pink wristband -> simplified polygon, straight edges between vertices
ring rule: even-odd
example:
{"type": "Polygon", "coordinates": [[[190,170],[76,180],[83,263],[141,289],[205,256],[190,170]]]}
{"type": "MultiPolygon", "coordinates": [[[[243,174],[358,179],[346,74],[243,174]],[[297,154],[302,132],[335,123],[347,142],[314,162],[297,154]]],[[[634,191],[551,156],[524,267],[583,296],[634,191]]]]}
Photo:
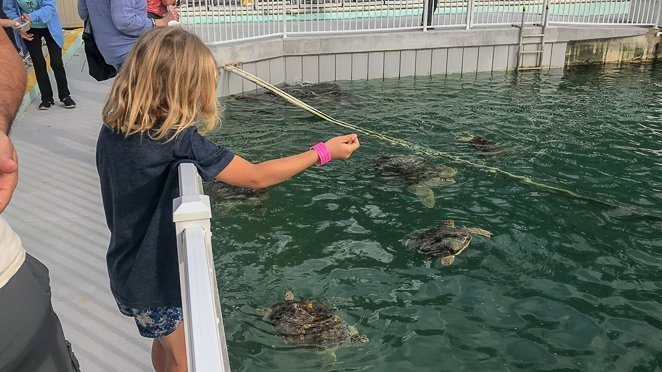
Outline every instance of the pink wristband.
{"type": "Polygon", "coordinates": [[[331,160],[331,155],[325,143],[324,142],[320,142],[309,148],[312,150],[316,152],[320,160],[316,163],[319,167],[327,163],[331,160]]]}

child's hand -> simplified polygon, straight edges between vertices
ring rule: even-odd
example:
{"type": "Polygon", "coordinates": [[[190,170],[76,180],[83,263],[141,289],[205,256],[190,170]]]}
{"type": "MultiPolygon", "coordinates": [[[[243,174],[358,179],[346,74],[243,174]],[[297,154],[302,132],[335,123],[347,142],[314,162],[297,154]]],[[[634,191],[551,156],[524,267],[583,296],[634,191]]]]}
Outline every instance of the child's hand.
{"type": "Polygon", "coordinates": [[[360,145],[358,137],[356,134],[347,135],[335,137],[329,140],[325,143],[331,155],[331,159],[346,159],[350,157],[354,151],[358,149],[360,145]]]}

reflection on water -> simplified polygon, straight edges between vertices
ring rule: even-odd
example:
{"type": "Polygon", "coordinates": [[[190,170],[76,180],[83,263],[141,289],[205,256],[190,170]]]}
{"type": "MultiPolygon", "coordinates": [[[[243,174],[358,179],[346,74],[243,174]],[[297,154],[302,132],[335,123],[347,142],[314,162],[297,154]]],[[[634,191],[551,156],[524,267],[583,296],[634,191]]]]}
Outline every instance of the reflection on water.
{"type": "MultiPolygon", "coordinates": [[[[228,213],[216,213],[213,223],[215,259],[233,370],[294,370],[327,368],[338,370],[510,370],[514,369],[653,370],[662,364],[662,222],[640,218],[625,211],[538,190],[507,179],[435,159],[429,160],[459,169],[454,183],[435,186],[435,208],[425,208],[404,184],[387,182],[378,175],[371,160],[380,155],[407,154],[407,150],[362,137],[362,147],[353,159],[310,170],[286,183],[272,188],[259,213],[251,205],[238,205],[228,213]],[[299,295],[328,303],[348,322],[370,338],[369,344],[338,349],[336,363],[329,367],[321,353],[286,345],[255,310],[279,302],[288,288],[299,295]],[[494,233],[492,239],[476,238],[453,264],[446,267],[406,248],[406,239],[417,230],[434,226],[449,218],[461,226],[478,226],[494,233]]],[[[588,68],[526,76],[478,74],[476,78],[445,77],[340,83],[343,94],[310,103],[335,117],[480,163],[498,167],[604,200],[631,206],[662,215],[662,73],[661,65],[644,65],[605,70],[588,68]],[[463,133],[478,135],[512,150],[505,156],[483,156],[467,143],[454,140],[463,133]]],[[[257,105],[247,100],[227,100],[223,127],[212,137],[253,161],[293,154],[343,131],[277,100],[263,100],[257,105]]]]}

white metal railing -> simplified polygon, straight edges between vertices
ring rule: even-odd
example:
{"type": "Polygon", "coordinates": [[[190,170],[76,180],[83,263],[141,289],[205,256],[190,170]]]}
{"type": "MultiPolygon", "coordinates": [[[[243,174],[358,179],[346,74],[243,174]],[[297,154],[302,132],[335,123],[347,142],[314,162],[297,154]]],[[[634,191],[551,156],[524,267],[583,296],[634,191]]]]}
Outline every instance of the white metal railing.
{"type": "Polygon", "coordinates": [[[525,24],[541,24],[546,19],[549,24],[619,25],[624,24],[647,26],[654,26],[659,23],[662,6],[662,0],[188,0],[183,3],[181,9],[181,22],[189,29],[201,36],[205,42],[212,44],[277,36],[286,37],[290,35],[308,35],[322,33],[350,33],[370,31],[413,30],[427,30],[431,28],[470,28],[482,26],[508,26],[520,22],[523,15],[525,24]]]}
{"type": "Polygon", "coordinates": [[[173,201],[173,217],[176,227],[180,278],[188,362],[188,371],[195,372],[217,371],[221,372],[230,371],[223,322],[212,254],[210,225],[211,213],[209,197],[204,195],[200,176],[192,163],[183,163],[178,166],[180,196],[173,201]]]}
{"type": "Polygon", "coordinates": [[[655,25],[655,18],[661,3],[659,0],[599,0],[585,1],[574,3],[567,0],[550,0],[549,17],[549,23],[606,25],[621,24],[650,25],[655,25]]]}

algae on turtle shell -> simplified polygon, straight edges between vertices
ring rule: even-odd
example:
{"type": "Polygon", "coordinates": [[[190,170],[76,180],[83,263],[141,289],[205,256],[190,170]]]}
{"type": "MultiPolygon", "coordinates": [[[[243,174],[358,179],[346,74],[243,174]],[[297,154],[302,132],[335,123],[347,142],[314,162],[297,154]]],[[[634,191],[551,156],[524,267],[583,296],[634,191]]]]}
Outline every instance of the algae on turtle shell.
{"type": "Polygon", "coordinates": [[[473,235],[480,235],[489,238],[493,235],[488,231],[474,227],[470,227],[456,228],[453,220],[444,220],[440,226],[419,231],[413,234],[408,241],[408,246],[431,258],[439,258],[442,265],[447,266],[453,263],[456,256],[463,252],[467,248],[471,242],[473,235]]]}
{"type": "Polygon", "coordinates": [[[276,331],[282,336],[285,343],[293,345],[326,349],[332,349],[332,354],[338,346],[357,344],[362,344],[368,342],[367,336],[358,333],[355,327],[349,325],[329,307],[321,303],[303,299],[295,299],[292,291],[287,291],[283,301],[275,304],[269,308],[260,310],[263,319],[271,323],[276,331]]]}
{"type": "Polygon", "coordinates": [[[386,180],[394,180],[406,184],[409,191],[417,195],[425,207],[430,208],[434,207],[435,203],[435,197],[432,187],[436,187],[445,184],[449,184],[454,182],[453,177],[457,174],[457,170],[453,168],[441,165],[437,165],[417,156],[413,155],[399,156],[401,155],[388,155],[377,157],[374,161],[374,167],[386,180]]]}

